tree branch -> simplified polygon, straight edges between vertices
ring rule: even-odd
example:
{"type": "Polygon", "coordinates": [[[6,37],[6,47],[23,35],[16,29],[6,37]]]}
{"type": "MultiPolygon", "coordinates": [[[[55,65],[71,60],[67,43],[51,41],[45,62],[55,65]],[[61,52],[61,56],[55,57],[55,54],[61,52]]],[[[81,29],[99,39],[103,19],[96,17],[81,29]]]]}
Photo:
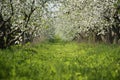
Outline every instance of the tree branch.
{"type": "Polygon", "coordinates": [[[33,0],[30,12],[28,15],[24,12],[24,13],[26,20],[25,28],[27,28],[28,23],[30,20],[31,16],[36,9],[35,7],[34,9],[35,0],[33,0]]]}

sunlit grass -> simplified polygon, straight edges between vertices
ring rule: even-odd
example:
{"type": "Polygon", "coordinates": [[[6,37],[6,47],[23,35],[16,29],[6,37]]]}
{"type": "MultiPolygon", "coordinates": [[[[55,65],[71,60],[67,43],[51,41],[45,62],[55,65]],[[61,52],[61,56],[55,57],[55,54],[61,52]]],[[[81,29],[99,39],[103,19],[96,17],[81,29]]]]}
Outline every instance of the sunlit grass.
{"type": "Polygon", "coordinates": [[[29,45],[29,44],[25,46],[16,46],[9,49],[4,50],[0,50],[0,80],[4,79],[7,80],[119,80],[120,78],[120,47],[117,45],[97,44],[84,43],[70,42],[55,42],[53,43],[49,42],[45,42],[35,45],[29,45]]]}

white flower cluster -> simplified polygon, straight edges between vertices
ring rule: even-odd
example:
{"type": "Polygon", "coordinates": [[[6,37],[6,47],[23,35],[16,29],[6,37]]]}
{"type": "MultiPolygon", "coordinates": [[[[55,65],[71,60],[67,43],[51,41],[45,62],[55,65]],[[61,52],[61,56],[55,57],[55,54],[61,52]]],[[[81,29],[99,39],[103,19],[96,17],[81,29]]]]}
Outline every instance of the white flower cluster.
{"type": "MultiPolygon", "coordinates": [[[[59,12],[62,12],[61,16],[58,18],[60,18],[58,22],[60,23],[56,24],[60,30],[62,30],[61,34],[62,33],[64,32],[64,34],[62,35],[66,36],[71,35],[66,33],[71,33],[72,35],[70,36],[75,36],[76,31],[81,32],[86,32],[86,33],[90,31],[88,30],[91,30],[99,35],[100,34],[105,34],[105,30],[103,30],[109,27],[111,27],[111,25],[114,19],[113,20],[114,11],[115,13],[115,8],[114,4],[116,4],[117,0],[67,0],[62,7],[61,11],[59,12]],[[105,17],[109,18],[111,20],[107,21],[105,17]]],[[[61,32],[57,30],[56,32],[61,32]]]]}

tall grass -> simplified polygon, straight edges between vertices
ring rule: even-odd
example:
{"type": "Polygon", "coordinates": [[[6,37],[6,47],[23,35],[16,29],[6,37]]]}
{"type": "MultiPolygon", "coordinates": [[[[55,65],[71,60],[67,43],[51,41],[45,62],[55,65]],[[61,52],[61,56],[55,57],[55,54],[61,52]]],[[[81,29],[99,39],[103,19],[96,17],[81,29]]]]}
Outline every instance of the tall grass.
{"type": "Polygon", "coordinates": [[[119,80],[120,78],[120,46],[116,45],[98,44],[79,43],[73,42],[64,42],[60,41],[62,42],[57,42],[51,43],[53,42],[47,42],[41,43],[37,45],[32,46],[28,44],[29,45],[21,46],[15,46],[5,50],[0,50],[0,80],[119,80]]]}

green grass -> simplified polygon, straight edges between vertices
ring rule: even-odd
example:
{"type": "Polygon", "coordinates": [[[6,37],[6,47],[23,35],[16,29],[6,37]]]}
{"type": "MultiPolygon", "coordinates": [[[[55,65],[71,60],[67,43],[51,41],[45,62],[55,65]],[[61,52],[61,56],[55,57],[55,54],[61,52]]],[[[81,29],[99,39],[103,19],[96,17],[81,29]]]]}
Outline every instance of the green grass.
{"type": "Polygon", "coordinates": [[[19,46],[15,46],[11,48],[4,50],[0,50],[0,80],[120,80],[120,46],[116,45],[98,44],[79,43],[73,42],[55,42],[53,43],[49,42],[45,42],[40,44],[31,46],[32,45],[19,46]]]}

